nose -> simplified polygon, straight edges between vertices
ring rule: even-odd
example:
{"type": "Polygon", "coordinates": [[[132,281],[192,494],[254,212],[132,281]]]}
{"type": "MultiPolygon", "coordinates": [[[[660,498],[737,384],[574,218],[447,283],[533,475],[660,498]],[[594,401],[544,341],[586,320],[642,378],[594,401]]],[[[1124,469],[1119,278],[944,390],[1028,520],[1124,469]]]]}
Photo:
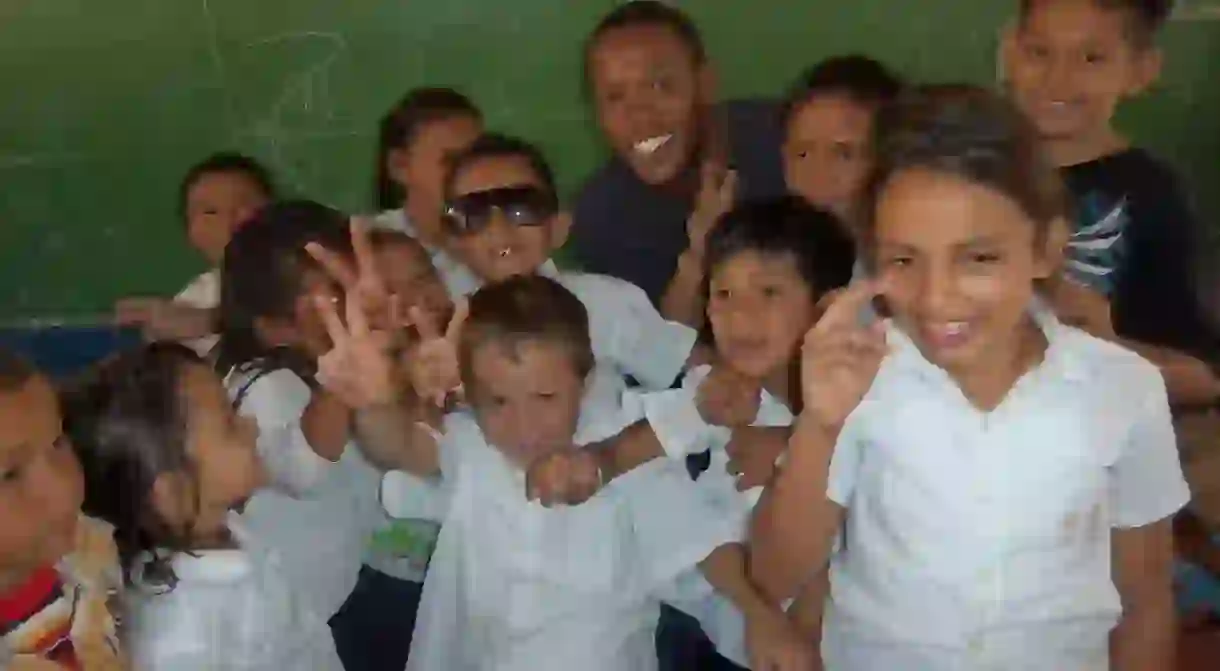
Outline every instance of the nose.
{"type": "Polygon", "coordinates": [[[502,247],[507,245],[511,238],[511,235],[514,227],[500,209],[494,207],[488,216],[488,222],[482,233],[486,241],[493,247],[502,247]]]}
{"type": "Polygon", "coordinates": [[[957,298],[957,286],[956,275],[950,267],[926,266],[918,279],[918,289],[919,294],[917,299],[921,315],[927,318],[936,318],[948,315],[957,298]]]}
{"type": "Polygon", "coordinates": [[[1052,56],[1045,71],[1046,85],[1053,93],[1065,90],[1072,90],[1076,69],[1068,59],[1060,56],[1052,56]]]}

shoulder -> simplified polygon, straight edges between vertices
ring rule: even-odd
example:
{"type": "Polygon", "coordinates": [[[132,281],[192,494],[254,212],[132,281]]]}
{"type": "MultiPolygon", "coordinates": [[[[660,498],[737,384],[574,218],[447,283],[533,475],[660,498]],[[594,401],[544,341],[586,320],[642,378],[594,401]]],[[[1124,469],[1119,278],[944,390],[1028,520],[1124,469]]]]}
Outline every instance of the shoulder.
{"type": "Polygon", "coordinates": [[[1133,197],[1139,199],[1145,194],[1177,193],[1180,189],[1179,179],[1175,171],[1170,165],[1144,149],[1134,147],[1076,165],[1065,167],[1063,172],[1077,197],[1087,196],[1094,191],[1108,192],[1113,197],[1133,197]]]}
{"type": "Polygon", "coordinates": [[[196,307],[207,308],[215,307],[219,303],[220,295],[220,283],[219,270],[211,269],[201,274],[195,278],[175,296],[175,301],[196,307]]]}
{"type": "Polygon", "coordinates": [[[298,419],[312,396],[312,390],[301,377],[287,369],[278,369],[264,372],[258,370],[236,369],[225,378],[225,384],[231,399],[236,401],[240,398],[240,409],[247,415],[251,415],[260,423],[283,423],[298,419]]]}
{"type": "Polygon", "coordinates": [[[599,302],[611,301],[613,305],[642,301],[651,305],[642,289],[628,281],[608,275],[575,271],[563,271],[558,274],[557,281],[579,298],[591,309],[597,307],[599,302]]]}
{"type": "Polygon", "coordinates": [[[1115,407],[1138,405],[1156,398],[1163,398],[1166,392],[1162,374],[1156,366],[1134,351],[1120,344],[1096,337],[1079,329],[1065,325],[1060,327],[1058,346],[1062,347],[1073,370],[1078,372],[1101,392],[1100,396],[1115,401],[1115,407]]]}

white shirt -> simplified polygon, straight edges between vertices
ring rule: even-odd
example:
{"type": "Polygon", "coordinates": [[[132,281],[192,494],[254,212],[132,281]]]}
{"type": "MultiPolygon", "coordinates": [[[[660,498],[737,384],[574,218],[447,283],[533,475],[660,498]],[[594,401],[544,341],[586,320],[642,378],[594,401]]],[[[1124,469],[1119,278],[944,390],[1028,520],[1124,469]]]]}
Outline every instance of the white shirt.
{"type": "Polygon", "coordinates": [[[1111,530],[1146,525],[1167,518],[1184,506],[1190,496],[1179,465],[1164,384],[1157,370],[1134,353],[1061,324],[1045,311],[1035,311],[1050,344],[1043,362],[1020,379],[1000,406],[987,414],[972,407],[946,373],[928,362],[908,338],[891,326],[887,332],[891,348],[872,387],[843,430],[832,461],[828,496],[847,509],[843,547],[832,559],[831,590],[823,637],[823,654],[828,671],[864,671],[893,668],[945,671],[1109,670],[1108,635],[1120,616],[1120,602],[1111,572],[1111,530]]]}
{"type": "Polygon", "coordinates": [[[177,582],[170,589],[138,584],[126,594],[124,625],[135,668],[145,671],[280,671],[287,668],[314,671],[343,671],[329,629],[323,619],[303,608],[278,571],[278,556],[259,549],[240,532],[240,523],[235,520],[230,525],[242,549],[180,553],[170,561],[177,582]]]}
{"type": "MultiPolygon", "coordinates": [[[[656,461],[612,482],[599,494],[581,506],[548,509],[525,499],[524,474],[486,443],[472,416],[457,412],[446,418],[445,434],[441,442],[442,473],[453,485],[453,498],[425,584],[407,671],[648,671],[657,667],[654,637],[659,614],[660,594],[677,576],[738,535],[734,525],[706,517],[701,499],[682,466],[665,460],[656,461]]],[[[581,444],[616,434],[627,422],[616,420],[584,424],[575,439],[581,444]]],[[[383,500],[392,505],[397,472],[386,475],[383,500]]]]}
{"type": "MultiPolygon", "coordinates": [[[[727,472],[729,458],[726,448],[732,436],[728,428],[707,424],[697,408],[697,390],[712,369],[705,365],[689,370],[680,388],[658,392],[628,395],[626,403],[639,402],[643,408],[643,413],[668,456],[679,461],[688,456],[710,450],[710,467],[696,480],[696,487],[704,494],[707,505],[704,515],[732,521],[742,541],[747,538],[750,515],[764,488],[756,487],[743,492],[737,490],[735,478],[727,472]]],[[[749,660],[745,642],[744,619],[733,604],[718,594],[709,594],[710,588],[699,571],[689,571],[679,582],[679,587],[668,601],[698,619],[719,653],[740,666],[749,668],[749,660]]],[[[766,390],[762,390],[758,412],[751,427],[786,427],[793,423],[793,415],[785,404],[766,390]]]]}
{"type": "MultiPolygon", "coordinates": [[[[246,529],[256,541],[278,553],[286,580],[307,607],[327,619],[339,609],[354,587],[378,512],[376,498],[379,475],[350,443],[337,463],[320,458],[310,447],[301,430],[300,419],[311,398],[310,388],[291,371],[280,369],[260,376],[250,385],[238,409],[242,415],[254,418],[259,427],[258,451],[268,469],[272,485],[254,494],[240,514],[246,529]]],[[[226,381],[231,397],[235,397],[250,378],[248,374],[232,374],[226,381]]]]}
{"type": "MultiPolygon", "coordinates": [[[[220,270],[212,269],[198,276],[174,297],[174,302],[195,308],[207,310],[215,309],[219,306],[221,289],[220,284],[220,270]]],[[[219,341],[219,335],[211,335],[182,343],[205,358],[219,341]]]]}

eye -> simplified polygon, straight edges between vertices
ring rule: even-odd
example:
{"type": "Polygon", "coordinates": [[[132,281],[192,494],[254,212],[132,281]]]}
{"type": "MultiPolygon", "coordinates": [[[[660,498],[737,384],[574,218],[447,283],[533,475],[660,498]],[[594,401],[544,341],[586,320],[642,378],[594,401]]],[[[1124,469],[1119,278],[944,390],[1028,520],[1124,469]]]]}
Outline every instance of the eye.
{"type": "Polygon", "coordinates": [[[1002,259],[999,254],[992,252],[977,252],[970,254],[969,259],[971,263],[980,264],[993,264],[998,262],[1002,259]]]}
{"type": "Polygon", "coordinates": [[[0,471],[0,485],[15,483],[22,478],[23,470],[20,466],[0,471]]]}
{"type": "Polygon", "coordinates": [[[731,298],[732,294],[730,290],[723,288],[714,288],[711,292],[711,297],[720,300],[725,300],[731,298]]]}
{"type": "Polygon", "coordinates": [[[905,267],[910,265],[914,260],[908,256],[894,256],[887,259],[886,264],[895,267],[905,267]]]}
{"type": "Polygon", "coordinates": [[[536,397],[542,400],[547,401],[551,401],[557,399],[557,394],[554,392],[537,392],[536,397]]]}
{"type": "Polygon", "coordinates": [[[1045,46],[1038,44],[1026,44],[1024,51],[1029,56],[1038,59],[1042,59],[1049,56],[1049,51],[1045,46]]]}
{"type": "Polygon", "coordinates": [[[854,160],[857,154],[856,150],[852,145],[845,143],[836,143],[834,146],[834,156],[838,159],[845,161],[854,160]]]}
{"type": "Polygon", "coordinates": [[[779,287],[772,285],[768,285],[761,288],[761,294],[766,298],[774,298],[781,295],[783,292],[779,287]]]}
{"type": "Polygon", "coordinates": [[[1106,55],[1098,52],[1089,52],[1084,55],[1085,62],[1091,65],[1097,65],[1104,64],[1107,60],[1106,55]]]}

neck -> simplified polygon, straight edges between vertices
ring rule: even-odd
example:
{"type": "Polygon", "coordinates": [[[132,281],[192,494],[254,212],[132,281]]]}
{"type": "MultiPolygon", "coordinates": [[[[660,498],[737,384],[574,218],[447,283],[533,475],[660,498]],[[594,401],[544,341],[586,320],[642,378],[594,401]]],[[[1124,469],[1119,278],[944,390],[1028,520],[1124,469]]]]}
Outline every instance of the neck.
{"type": "Polygon", "coordinates": [[[1080,136],[1063,138],[1044,138],[1043,142],[1048,156],[1056,167],[1068,167],[1096,159],[1120,151],[1128,146],[1127,140],[1114,131],[1111,127],[1107,126],[1092,133],[1080,136]]]}
{"type": "Polygon", "coordinates": [[[409,218],[411,223],[415,229],[417,239],[428,248],[437,248],[442,242],[442,230],[439,211],[417,199],[408,199],[404,204],[404,210],[409,218]]]}
{"type": "Polygon", "coordinates": [[[762,388],[775,397],[781,400],[791,410],[796,411],[794,404],[798,400],[792,385],[792,364],[787,364],[770,373],[762,382],[762,388]]]}
{"type": "Polygon", "coordinates": [[[1019,379],[1042,360],[1048,344],[1044,333],[1032,317],[1027,317],[1020,328],[1016,329],[1010,338],[993,348],[995,356],[979,357],[987,362],[971,371],[948,371],[970,403],[981,410],[990,412],[1000,405],[1019,379]]]}

